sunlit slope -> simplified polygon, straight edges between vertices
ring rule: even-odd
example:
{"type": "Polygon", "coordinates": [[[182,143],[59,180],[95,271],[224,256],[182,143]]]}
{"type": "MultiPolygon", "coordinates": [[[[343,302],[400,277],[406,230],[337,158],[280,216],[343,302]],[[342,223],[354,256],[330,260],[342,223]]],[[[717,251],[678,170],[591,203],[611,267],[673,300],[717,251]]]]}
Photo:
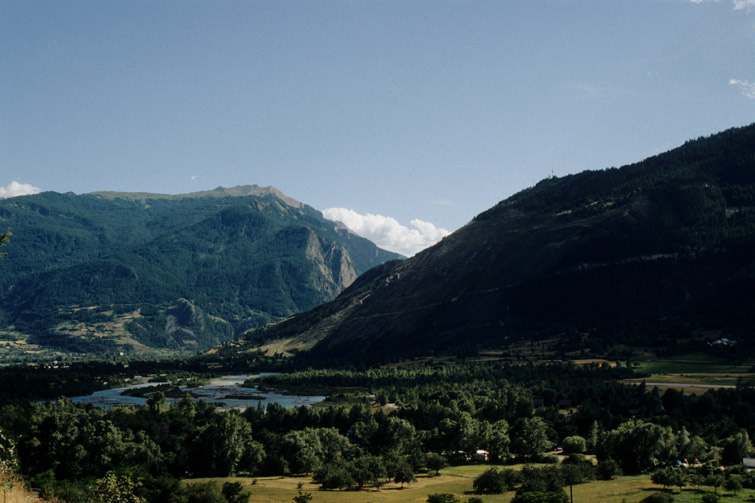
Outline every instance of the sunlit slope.
{"type": "Polygon", "coordinates": [[[368,268],[397,256],[323,218],[319,211],[281,195],[276,189],[250,186],[179,196],[104,193],[81,196],[49,193],[2,201],[0,215],[15,232],[3,267],[6,280],[0,306],[0,320],[7,331],[27,336],[32,343],[78,351],[122,351],[148,353],[150,349],[202,349],[230,339],[244,330],[292,315],[332,299],[368,268]]]}

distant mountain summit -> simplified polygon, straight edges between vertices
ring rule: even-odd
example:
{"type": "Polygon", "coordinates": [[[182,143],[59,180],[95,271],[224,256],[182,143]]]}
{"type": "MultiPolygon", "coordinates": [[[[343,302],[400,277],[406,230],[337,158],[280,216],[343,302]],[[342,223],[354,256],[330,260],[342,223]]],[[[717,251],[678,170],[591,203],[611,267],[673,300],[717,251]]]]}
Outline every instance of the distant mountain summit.
{"type": "Polygon", "coordinates": [[[213,198],[233,197],[254,196],[258,197],[273,196],[291,206],[296,208],[300,208],[304,206],[301,202],[287,196],[274,187],[270,186],[262,187],[254,185],[241,185],[229,188],[220,186],[212,190],[176,195],[144,193],[133,193],[106,191],[98,191],[90,194],[110,200],[119,199],[133,200],[160,199],[166,199],[171,200],[215,197],[213,198]]]}
{"type": "Polygon", "coordinates": [[[13,241],[5,260],[0,261],[0,275],[4,279],[0,296],[0,339],[21,351],[26,347],[49,347],[88,352],[118,352],[148,354],[158,350],[203,349],[231,339],[250,328],[281,319],[334,298],[361,273],[382,262],[399,257],[323,218],[320,212],[285,195],[273,187],[247,185],[179,195],[103,192],[80,195],[49,192],[0,201],[0,226],[13,228],[13,241]]]}
{"type": "Polygon", "coordinates": [[[649,346],[671,351],[704,349],[722,336],[737,342],[737,351],[753,351],[755,319],[755,125],[688,142],[677,149],[629,166],[546,179],[496,205],[432,247],[407,260],[382,264],[362,275],[335,300],[280,323],[249,332],[237,352],[258,348],[296,353],[311,359],[388,361],[403,357],[484,349],[554,355],[620,351],[624,345],[649,346]]]}

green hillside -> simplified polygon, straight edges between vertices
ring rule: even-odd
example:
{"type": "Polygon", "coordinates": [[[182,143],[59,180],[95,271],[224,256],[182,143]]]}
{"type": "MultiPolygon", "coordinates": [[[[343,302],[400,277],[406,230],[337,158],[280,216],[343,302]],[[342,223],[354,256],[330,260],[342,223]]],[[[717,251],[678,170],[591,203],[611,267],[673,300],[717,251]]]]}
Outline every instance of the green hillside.
{"type": "Polygon", "coordinates": [[[178,196],[102,193],[83,195],[46,193],[0,201],[0,224],[13,228],[13,240],[5,260],[0,263],[0,273],[6,279],[0,305],[0,334],[30,343],[75,351],[148,353],[153,349],[203,349],[230,339],[247,329],[278,320],[334,298],[362,272],[383,261],[397,257],[324,218],[312,208],[284,196],[274,189],[251,186],[178,196]]]}
{"type": "Polygon", "coordinates": [[[592,354],[620,351],[626,346],[652,346],[664,352],[711,350],[709,343],[725,337],[736,341],[735,355],[753,352],[755,317],[755,125],[688,142],[677,149],[629,166],[548,179],[505,200],[432,247],[407,260],[383,265],[362,276],[336,300],[279,324],[248,333],[245,348],[310,349],[302,358],[330,359],[391,360],[402,357],[484,349],[508,351],[536,340],[539,354],[558,355],[574,351],[592,354]]]}

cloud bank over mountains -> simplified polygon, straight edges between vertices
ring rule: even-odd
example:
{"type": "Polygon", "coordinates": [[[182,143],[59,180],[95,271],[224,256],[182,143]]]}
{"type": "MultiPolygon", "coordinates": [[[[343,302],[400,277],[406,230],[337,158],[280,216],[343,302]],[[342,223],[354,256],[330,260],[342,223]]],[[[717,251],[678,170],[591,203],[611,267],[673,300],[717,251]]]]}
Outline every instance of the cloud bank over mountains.
{"type": "Polygon", "coordinates": [[[3,199],[26,195],[32,195],[41,192],[41,189],[30,184],[21,183],[17,181],[13,181],[4,187],[0,187],[0,199],[3,199]]]}
{"type": "Polygon", "coordinates": [[[380,247],[387,250],[410,256],[436,243],[450,232],[446,229],[437,227],[431,223],[416,219],[410,222],[412,228],[403,225],[393,218],[381,215],[369,214],[363,215],[353,210],[345,208],[329,208],[322,211],[325,218],[336,221],[340,221],[356,234],[372,241],[380,247]]]}

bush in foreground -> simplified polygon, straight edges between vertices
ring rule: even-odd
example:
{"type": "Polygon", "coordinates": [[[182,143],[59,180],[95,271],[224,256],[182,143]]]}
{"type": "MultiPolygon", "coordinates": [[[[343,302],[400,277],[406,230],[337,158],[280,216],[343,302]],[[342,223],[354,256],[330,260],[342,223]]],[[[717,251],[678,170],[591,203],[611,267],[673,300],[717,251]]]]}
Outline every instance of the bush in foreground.
{"type": "Polygon", "coordinates": [[[566,493],[562,490],[558,491],[534,491],[517,494],[511,501],[511,503],[569,503],[569,499],[566,493]]]}
{"type": "Polygon", "coordinates": [[[474,479],[473,488],[476,493],[491,494],[499,494],[513,489],[521,480],[519,473],[511,469],[505,469],[501,470],[494,468],[490,468],[474,479]]]}
{"type": "Polygon", "coordinates": [[[642,499],[640,503],[671,503],[674,501],[674,497],[667,493],[654,493],[642,499]]]}
{"type": "Polygon", "coordinates": [[[448,493],[437,493],[433,494],[429,494],[427,499],[427,503],[460,503],[460,501],[455,495],[448,493]]]}

